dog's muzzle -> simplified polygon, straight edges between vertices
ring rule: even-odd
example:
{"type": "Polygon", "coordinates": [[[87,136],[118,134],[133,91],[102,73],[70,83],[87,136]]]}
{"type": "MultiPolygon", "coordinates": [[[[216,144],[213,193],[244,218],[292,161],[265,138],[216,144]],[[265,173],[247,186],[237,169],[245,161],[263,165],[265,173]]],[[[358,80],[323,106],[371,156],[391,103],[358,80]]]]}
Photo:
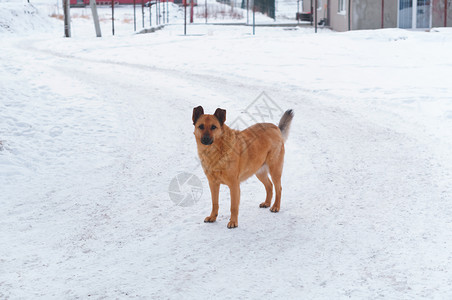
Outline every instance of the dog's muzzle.
{"type": "Polygon", "coordinates": [[[201,143],[205,145],[211,145],[213,143],[213,139],[211,137],[207,136],[203,136],[201,139],[201,143]]]}

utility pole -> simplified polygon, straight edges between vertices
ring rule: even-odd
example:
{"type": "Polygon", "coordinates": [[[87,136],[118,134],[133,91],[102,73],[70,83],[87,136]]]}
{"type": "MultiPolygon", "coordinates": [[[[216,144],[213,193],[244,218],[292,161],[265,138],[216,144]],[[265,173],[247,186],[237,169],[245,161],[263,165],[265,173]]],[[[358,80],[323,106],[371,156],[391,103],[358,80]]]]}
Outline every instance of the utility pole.
{"type": "Polygon", "coordinates": [[[168,5],[169,0],[166,1],[167,9],[167,22],[169,25],[169,3],[168,5]]]}
{"type": "Polygon", "coordinates": [[[255,11],[256,9],[254,1],[256,0],[253,0],[253,35],[255,35],[255,11]]]}
{"type": "Polygon", "coordinates": [[[112,0],[112,33],[113,37],[115,33],[114,22],[114,1],[116,0],[112,0]]]}
{"type": "Polygon", "coordinates": [[[184,35],[186,35],[186,31],[187,19],[187,1],[189,0],[183,0],[184,6],[184,35]]]}
{"type": "Polygon", "coordinates": [[[71,23],[70,16],[70,1],[68,0],[63,0],[64,21],[64,31],[65,37],[71,37],[71,30],[70,21],[71,23]]]}
{"type": "Polygon", "coordinates": [[[444,27],[447,27],[447,16],[448,4],[448,0],[443,1],[445,2],[444,13],[444,27]]]}
{"type": "Polygon", "coordinates": [[[194,0],[190,0],[191,7],[190,8],[190,23],[193,23],[194,19],[194,0]]]}
{"type": "Polygon", "coordinates": [[[134,31],[136,31],[136,0],[133,0],[133,4],[134,18],[134,31]]]}
{"type": "Polygon", "coordinates": [[[314,19],[315,25],[315,33],[317,33],[317,21],[318,5],[318,0],[315,0],[315,10],[314,8],[315,14],[315,21],[314,19]]]}
{"type": "Polygon", "coordinates": [[[142,7],[142,28],[146,27],[145,26],[145,22],[144,18],[145,19],[144,4],[144,0],[141,1],[142,7]]]}
{"type": "MultiPolygon", "coordinates": [[[[348,29],[350,32],[351,28],[351,19],[352,15],[351,6],[351,1],[353,0],[348,0],[348,12],[347,10],[348,18],[348,29]]],[[[415,6],[417,2],[418,1],[413,1],[413,5],[415,6]]],[[[417,10],[418,9],[413,9],[413,13],[415,13],[417,10]]],[[[413,19],[414,21],[414,18],[413,19]]]]}
{"type": "Polygon", "coordinates": [[[205,0],[205,23],[207,24],[208,15],[207,4],[207,0],[205,0]]]}
{"type": "Polygon", "coordinates": [[[90,5],[92,13],[94,23],[96,34],[97,37],[101,37],[101,30],[99,22],[98,12],[97,9],[96,0],[90,0],[90,5]]]}

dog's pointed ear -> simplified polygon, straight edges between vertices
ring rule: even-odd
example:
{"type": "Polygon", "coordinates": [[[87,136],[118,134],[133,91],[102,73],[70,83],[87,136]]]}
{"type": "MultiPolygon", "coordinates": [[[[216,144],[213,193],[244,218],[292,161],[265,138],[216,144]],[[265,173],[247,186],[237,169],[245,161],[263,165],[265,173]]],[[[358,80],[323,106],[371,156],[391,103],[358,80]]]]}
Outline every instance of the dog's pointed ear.
{"type": "Polygon", "coordinates": [[[226,110],[219,108],[217,108],[214,114],[214,115],[218,120],[219,121],[221,126],[223,125],[226,119],[226,110]]]}
{"type": "Polygon", "coordinates": [[[204,111],[202,106],[198,106],[193,109],[193,114],[192,118],[193,120],[193,124],[196,124],[196,122],[200,116],[204,114],[204,111]]]}

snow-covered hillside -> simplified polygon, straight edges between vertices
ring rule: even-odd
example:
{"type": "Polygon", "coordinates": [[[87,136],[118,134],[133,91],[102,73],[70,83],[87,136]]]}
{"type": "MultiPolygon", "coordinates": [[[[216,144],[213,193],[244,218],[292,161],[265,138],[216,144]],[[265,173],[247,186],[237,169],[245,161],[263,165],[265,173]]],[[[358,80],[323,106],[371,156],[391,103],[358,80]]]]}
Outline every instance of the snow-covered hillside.
{"type": "Polygon", "coordinates": [[[36,6],[25,1],[6,1],[2,0],[0,3],[0,34],[4,34],[8,33],[13,34],[29,34],[33,32],[45,32],[53,29],[52,23],[52,19],[48,17],[47,12],[49,5],[44,5],[40,3],[36,6]]]}
{"type": "MultiPolygon", "coordinates": [[[[248,26],[191,25],[184,37],[182,25],[171,25],[151,35],[134,35],[129,23],[118,22],[120,36],[95,39],[93,25],[82,18],[73,18],[74,38],[64,39],[61,21],[52,19],[49,31],[10,30],[0,32],[0,271],[0,299],[130,299],[198,299],[209,298],[232,299],[415,299],[448,299],[452,297],[452,112],[450,74],[452,66],[452,30],[435,28],[432,32],[385,30],[337,33],[322,29],[318,35],[309,28],[258,28],[255,37],[248,26]],[[251,103],[264,91],[281,110],[294,108],[295,116],[286,150],[281,211],[277,215],[258,207],[266,195],[261,183],[253,178],[242,184],[239,227],[228,231],[229,191],[223,186],[220,192],[220,214],[215,224],[202,223],[210,211],[210,192],[196,153],[191,116],[193,107],[201,104],[209,114],[219,107],[227,109],[227,125],[240,118],[246,122],[251,103]],[[204,189],[198,201],[192,206],[176,206],[169,197],[170,182],[181,172],[192,173],[201,180],[204,189]]],[[[44,3],[36,6],[44,20],[49,13],[44,3]]],[[[265,121],[278,122],[279,114],[264,116],[265,121]]],[[[8,24],[21,24],[22,16],[8,24]]]]}

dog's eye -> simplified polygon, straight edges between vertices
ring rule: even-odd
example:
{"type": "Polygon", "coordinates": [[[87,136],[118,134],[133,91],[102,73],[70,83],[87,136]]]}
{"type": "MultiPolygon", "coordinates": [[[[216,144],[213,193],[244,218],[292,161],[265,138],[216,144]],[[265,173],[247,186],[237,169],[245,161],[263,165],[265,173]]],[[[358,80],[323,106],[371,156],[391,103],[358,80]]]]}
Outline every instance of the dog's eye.
{"type": "Polygon", "coordinates": [[[212,125],[211,128],[211,130],[213,130],[217,128],[215,125],[212,125]]]}
{"type": "Polygon", "coordinates": [[[204,124],[202,124],[198,126],[199,129],[204,130],[204,124]]]}

